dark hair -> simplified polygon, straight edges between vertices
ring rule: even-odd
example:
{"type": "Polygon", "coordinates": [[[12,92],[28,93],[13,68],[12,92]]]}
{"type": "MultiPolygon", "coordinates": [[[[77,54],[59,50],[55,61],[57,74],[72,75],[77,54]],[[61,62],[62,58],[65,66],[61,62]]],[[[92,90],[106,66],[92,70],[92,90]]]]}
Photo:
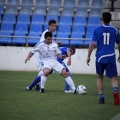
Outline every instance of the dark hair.
{"type": "Polygon", "coordinates": [[[44,36],[45,38],[50,37],[52,37],[52,33],[50,32],[46,32],[44,36]]]}
{"type": "Polygon", "coordinates": [[[73,54],[75,54],[76,50],[74,46],[68,46],[70,47],[67,47],[71,49],[73,54]]]}
{"type": "Polygon", "coordinates": [[[52,20],[49,20],[48,25],[50,26],[52,24],[56,24],[56,21],[54,19],[50,19],[52,20]]]}
{"type": "Polygon", "coordinates": [[[103,22],[106,23],[110,23],[112,15],[110,15],[112,14],[108,12],[104,12],[102,15],[103,22]]]}

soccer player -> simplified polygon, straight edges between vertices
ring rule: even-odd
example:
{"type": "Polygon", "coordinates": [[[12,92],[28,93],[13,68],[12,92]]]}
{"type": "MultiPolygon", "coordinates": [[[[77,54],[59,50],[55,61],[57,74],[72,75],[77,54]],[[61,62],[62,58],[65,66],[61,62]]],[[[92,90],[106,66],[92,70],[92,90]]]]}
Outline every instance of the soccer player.
{"type": "MultiPolygon", "coordinates": [[[[59,49],[61,52],[61,54],[66,56],[67,58],[68,56],[68,60],[67,65],[70,66],[71,64],[71,56],[75,54],[75,48],[72,46],[68,46],[70,47],[62,47],[59,49]]],[[[32,89],[34,86],[36,90],[39,90],[39,88],[40,90],[39,83],[41,79],[41,75],[38,75],[30,85],[31,86],[26,87],[27,92],[28,91],[32,89]]],[[[68,68],[63,61],[64,59],[57,57],[57,61],[59,62],[64,66],[70,77],[72,76],[68,68]]],[[[71,91],[69,86],[66,82],[65,87],[65,93],[71,93],[71,91]]]]}
{"type": "Polygon", "coordinates": [[[95,42],[97,43],[96,60],[96,64],[97,82],[97,87],[99,95],[99,102],[100,104],[104,104],[105,102],[105,100],[103,92],[103,74],[106,69],[106,77],[109,77],[110,80],[113,88],[113,92],[114,104],[117,105],[119,104],[118,86],[117,73],[116,59],[115,50],[114,45],[115,47],[115,43],[118,44],[119,55],[118,60],[120,63],[120,35],[118,30],[114,27],[110,25],[111,17],[112,17],[110,13],[108,12],[104,12],[102,15],[102,17],[103,25],[100,26],[94,29],[93,32],[90,45],[89,44],[89,49],[87,59],[86,61],[89,66],[90,58],[91,54],[94,48],[95,42]]]}
{"type": "Polygon", "coordinates": [[[52,41],[52,33],[50,32],[46,32],[44,38],[45,36],[45,40],[37,45],[34,49],[32,49],[25,60],[25,62],[26,64],[29,59],[30,61],[30,59],[33,55],[34,53],[39,52],[39,53],[41,56],[43,64],[43,75],[41,77],[40,87],[41,86],[40,92],[43,93],[44,93],[44,87],[48,76],[51,70],[53,70],[60,74],[64,77],[66,82],[70,87],[74,94],[75,92],[76,94],[76,89],[73,81],[66,71],[66,70],[63,65],[59,63],[56,59],[56,55],[57,56],[63,59],[67,57],[66,56],[59,53],[61,52],[59,51],[57,43],[52,41]]]}

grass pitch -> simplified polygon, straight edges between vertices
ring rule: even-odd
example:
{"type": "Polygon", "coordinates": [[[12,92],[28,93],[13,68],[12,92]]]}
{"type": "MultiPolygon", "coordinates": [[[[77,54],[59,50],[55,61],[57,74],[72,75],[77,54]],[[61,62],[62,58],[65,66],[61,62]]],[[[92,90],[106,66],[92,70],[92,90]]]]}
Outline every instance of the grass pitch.
{"type": "MultiPolygon", "coordinates": [[[[0,120],[108,120],[112,119],[115,115],[120,114],[120,105],[116,107],[113,103],[112,88],[110,82],[108,78],[105,78],[104,83],[105,89],[104,93],[106,102],[103,106],[98,103],[98,98],[96,84],[96,75],[91,75],[73,74],[73,79],[76,86],[80,85],[81,84],[85,85],[87,87],[87,91],[86,95],[65,94],[64,92],[64,88],[65,84],[64,79],[60,75],[54,74],[50,75],[46,83],[45,89],[45,93],[43,94],[33,89],[32,91],[25,91],[25,87],[28,86],[37,75],[37,72],[24,72],[4,71],[0,71],[0,120]]],[[[119,87],[120,85],[120,81],[119,82],[119,87]]],[[[120,80],[119,76],[118,80],[120,80]]]]}

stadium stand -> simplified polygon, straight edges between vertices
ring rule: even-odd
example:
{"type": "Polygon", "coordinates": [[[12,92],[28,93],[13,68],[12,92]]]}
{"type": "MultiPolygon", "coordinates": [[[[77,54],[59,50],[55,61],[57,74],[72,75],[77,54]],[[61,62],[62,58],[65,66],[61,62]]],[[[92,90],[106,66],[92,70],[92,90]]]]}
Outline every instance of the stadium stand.
{"type": "Polygon", "coordinates": [[[35,5],[38,6],[46,6],[47,8],[48,4],[47,0],[36,0],[36,1],[35,5]]]}
{"type": "Polygon", "coordinates": [[[76,6],[75,2],[76,4],[76,0],[64,0],[63,6],[75,7],[76,6]]]}
{"type": "Polygon", "coordinates": [[[48,5],[53,7],[54,6],[62,7],[60,6],[62,5],[61,2],[62,4],[61,0],[50,0],[50,5],[48,5]]]}
{"type": "Polygon", "coordinates": [[[89,8],[89,0],[78,0],[78,7],[83,8],[89,8]]]}
{"type": "Polygon", "coordinates": [[[4,14],[4,10],[3,5],[0,4],[0,14],[4,15],[2,14],[4,14]]]}
{"type": "Polygon", "coordinates": [[[5,10],[5,14],[11,14],[18,15],[18,6],[14,5],[7,5],[5,10]]]}
{"type": "Polygon", "coordinates": [[[20,1],[18,0],[8,0],[7,5],[13,5],[20,6],[20,1]]]}

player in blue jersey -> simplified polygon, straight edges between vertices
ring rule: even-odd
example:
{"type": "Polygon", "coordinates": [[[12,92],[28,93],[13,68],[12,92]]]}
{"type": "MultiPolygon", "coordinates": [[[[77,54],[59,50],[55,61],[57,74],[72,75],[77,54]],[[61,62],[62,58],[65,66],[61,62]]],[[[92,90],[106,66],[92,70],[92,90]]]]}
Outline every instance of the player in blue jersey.
{"type": "Polygon", "coordinates": [[[100,26],[94,29],[93,32],[91,39],[91,44],[90,42],[89,49],[87,59],[86,61],[89,66],[90,58],[91,54],[94,48],[95,42],[96,42],[97,49],[96,54],[96,72],[98,77],[97,78],[97,87],[99,95],[99,102],[100,104],[104,104],[105,102],[105,100],[103,92],[103,75],[105,70],[106,72],[106,77],[108,77],[110,78],[113,89],[114,104],[117,105],[119,104],[118,86],[117,73],[116,59],[115,50],[115,43],[118,44],[119,55],[118,60],[120,63],[120,35],[118,30],[114,27],[110,25],[111,17],[112,17],[110,13],[108,12],[104,12],[102,15],[102,17],[103,25],[100,26]]]}
{"type": "MultiPolygon", "coordinates": [[[[62,47],[60,48],[61,54],[66,56],[68,59],[67,65],[70,66],[71,64],[71,56],[75,54],[75,48],[72,46],[68,46],[70,47],[62,47]]],[[[41,75],[38,75],[30,85],[31,86],[28,86],[26,90],[28,90],[26,91],[31,90],[35,85],[35,89],[38,90],[40,89],[39,84],[39,83],[41,80],[41,75]]],[[[66,71],[66,73],[67,71],[69,75],[71,78],[71,74],[68,68],[64,62],[63,61],[64,59],[57,57],[57,61],[59,62],[65,67],[66,71]]],[[[69,86],[66,82],[65,87],[65,93],[70,93],[73,91],[71,91],[69,86]]]]}

